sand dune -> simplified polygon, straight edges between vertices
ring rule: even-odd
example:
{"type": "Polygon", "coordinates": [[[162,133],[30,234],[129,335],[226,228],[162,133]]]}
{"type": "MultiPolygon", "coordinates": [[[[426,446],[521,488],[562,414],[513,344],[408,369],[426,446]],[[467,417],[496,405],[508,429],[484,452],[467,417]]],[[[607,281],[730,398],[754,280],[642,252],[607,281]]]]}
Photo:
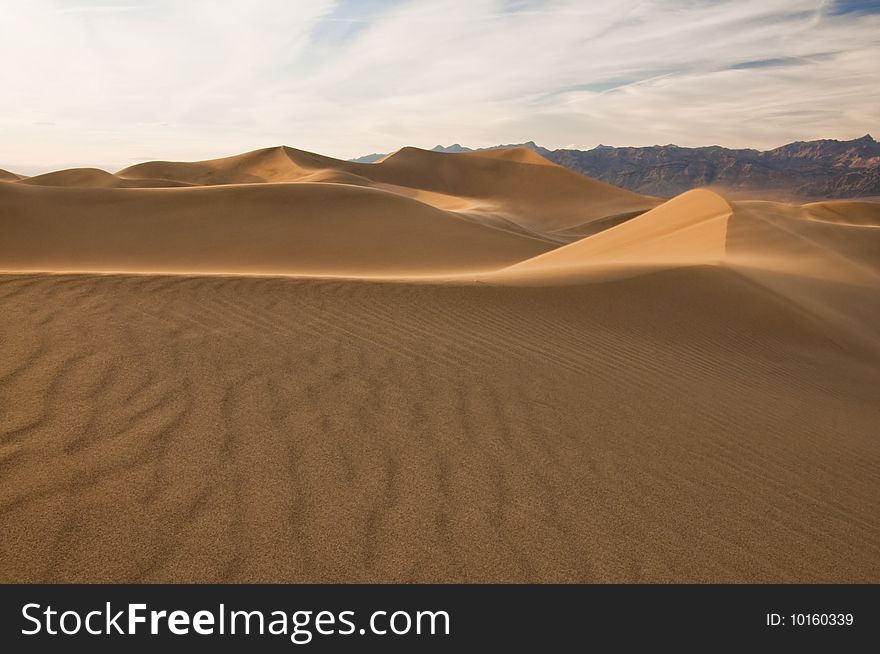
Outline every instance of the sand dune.
{"type": "Polygon", "coordinates": [[[880,213],[871,203],[836,203],[842,206],[831,211],[824,205],[797,206],[765,201],[745,201],[732,204],[716,192],[700,189],[687,192],[654,209],[596,234],[513,266],[501,274],[521,276],[554,274],[569,275],[589,274],[594,268],[610,265],[625,266],[708,264],[749,264],[814,276],[848,279],[859,269],[876,269],[880,263],[880,231],[871,223],[880,213]],[[819,220],[818,216],[838,216],[837,221],[819,220]]]}
{"type": "Polygon", "coordinates": [[[0,169],[0,181],[16,181],[22,178],[18,175],[7,170],[0,169]]]}
{"type": "Polygon", "coordinates": [[[733,211],[730,204],[718,194],[707,190],[694,190],[686,193],[648,212],[597,234],[531,259],[517,263],[501,274],[519,279],[539,278],[549,275],[565,278],[587,272],[598,266],[613,264],[619,266],[674,265],[717,262],[724,258],[728,219],[733,211]]]}
{"type": "Polygon", "coordinates": [[[93,168],[78,168],[52,172],[23,179],[18,183],[26,185],[70,187],[105,188],[145,188],[187,186],[184,182],[162,179],[134,178],[122,178],[102,170],[93,168]]]}
{"type": "Polygon", "coordinates": [[[533,150],[526,147],[517,147],[513,148],[504,148],[485,150],[480,150],[464,153],[467,156],[487,157],[491,159],[511,161],[522,163],[551,166],[556,165],[533,150]]]}
{"type": "Polygon", "coordinates": [[[0,230],[5,234],[0,246],[0,269],[15,270],[285,274],[386,276],[391,275],[456,274],[493,269],[551,249],[549,243],[476,224],[419,202],[383,191],[345,185],[304,183],[163,189],[31,188],[8,184],[0,190],[0,230]]]}
{"type": "MultiPolygon", "coordinates": [[[[167,162],[161,161],[138,164],[119,171],[117,175],[124,178],[146,178],[169,179],[197,185],[233,184],[277,182],[292,182],[314,170],[334,167],[327,165],[302,166],[297,164],[292,157],[297,152],[284,146],[264,149],[239,155],[213,160],[197,162],[167,162]]],[[[334,160],[326,158],[328,163],[334,160]]]]}
{"type": "Polygon", "coordinates": [[[282,146],[231,157],[201,162],[149,162],[121,170],[118,175],[124,178],[168,179],[197,185],[313,181],[326,181],[370,185],[418,199],[437,208],[456,210],[464,203],[467,217],[478,220],[484,216],[496,225],[499,218],[538,234],[580,226],[583,231],[570,236],[576,237],[589,232],[590,222],[621,213],[643,212],[659,204],[659,200],[622,190],[578,174],[550,162],[531,150],[524,148],[474,153],[447,154],[406,147],[373,164],[353,163],[282,146]]]}
{"type": "Polygon", "coordinates": [[[404,149],[375,164],[352,164],[288,148],[273,148],[210,162],[141,164],[119,172],[63,171],[0,187],[0,471],[0,581],[527,582],[880,582],[880,449],[876,443],[880,380],[880,224],[870,202],[795,204],[730,200],[712,190],[695,190],[661,204],[570,173],[528,151],[450,154],[404,149]],[[184,187],[140,189],[146,179],[184,187]]]}
{"type": "Polygon", "coordinates": [[[880,202],[840,201],[828,201],[803,205],[816,219],[847,224],[880,226],[880,202]]]}
{"type": "Polygon", "coordinates": [[[790,268],[795,272],[809,276],[850,278],[857,268],[880,272],[880,229],[870,223],[871,212],[854,210],[850,219],[836,222],[812,219],[819,213],[813,206],[800,207],[769,202],[738,202],[728,228],[727,247],[729,258],[736,260],[760,259],[759,264],[772,268],[790,268]]]}
{"type": "Polygon", "coordinates": [[[714,191],[694,189],[653,210],[600,233],[521,262],[489,276],[494,282],[521,284],[578,284],[592,280],[631,276],[649,270],[702,265],[723,266],[735,271],[778,295],[824,323],[830,337],[849,340],[880,354],[880,333],[873,326],[880,315],[880,229],[868,224],[874,208],[856,205],[852,220],[833,223],[814,219],[824,208],[813,205],[799,206],[763,201],[730,203],[714,191]]]}
{"type": "Polygon", "coordinates": [[[497,213],[523,226],[537,231],[550,232],[567,228],[626,211],[645,211],[657,205],[660,201],[632,193],[580,175],[549,162],[530,150],[520,149],[504,150],[500,157],[469,153],[448,154],[409,148],[404,148],[374,164],[357,164],[364,169],[363,175],[380,182],[452,195],[484,200],[483,211],[490,214],[497,213]],[[535,156],[542,160],[540,164],[533,163],[535,156]],[[514,159],[519,154],[525,161],[514,159]]]}

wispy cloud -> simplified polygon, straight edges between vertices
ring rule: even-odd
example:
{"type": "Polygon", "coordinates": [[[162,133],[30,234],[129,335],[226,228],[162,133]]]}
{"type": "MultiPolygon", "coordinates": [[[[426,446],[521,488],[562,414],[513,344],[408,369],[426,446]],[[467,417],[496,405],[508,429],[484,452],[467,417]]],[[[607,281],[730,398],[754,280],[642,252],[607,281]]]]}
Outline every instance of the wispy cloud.
{"type": "Polygon", "coordinates": [[[548,146],[667,143],[770,147],[789,140],[825,137],[849,138],[880,127],[880,15],[876,3],[856,0],[622,0],[586,3],[580,0],[256,0],[252,2],[148,0],[95,3],[41,0],[25,3],[2,0],[0,88],[4,88],[4,111],[0,113],[0,166],[30,172],[65,165],[122,166],[154,152],[170,159],[217,156],[282,142],[343,157],[411,144],[430,147],[439,142],[460,142],[475,146],[532,139],[548,146]]]}

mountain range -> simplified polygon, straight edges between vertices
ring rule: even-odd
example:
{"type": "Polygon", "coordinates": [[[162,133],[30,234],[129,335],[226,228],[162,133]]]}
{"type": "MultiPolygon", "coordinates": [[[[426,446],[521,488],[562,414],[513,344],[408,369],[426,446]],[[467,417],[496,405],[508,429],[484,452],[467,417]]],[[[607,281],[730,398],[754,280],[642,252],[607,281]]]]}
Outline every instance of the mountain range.
{"type": "MultiPolygon", "coordinates": [[[[721,188],[730,196],[771,197],[777,199],[808,199],[880,196],[880,143],[867,134],[859,139],[843,141],[829,139],[794,142],[771,150],[733,149],[717,146],[689,148],[671,144],[646,147],[616,147],[601,145],[589,150],[544,148],[533,141],[474,149],[456,143],[449,146],[436,145],[434,151],[455,153],[518,147],[529,148],[551,161],[580,173],[635,192],[658,196],[673,196],[694,188],[709,186],[721,188]]],[[[351,160],[362,163],[379,161],[385,154],[371,154],[351,160]]]]}

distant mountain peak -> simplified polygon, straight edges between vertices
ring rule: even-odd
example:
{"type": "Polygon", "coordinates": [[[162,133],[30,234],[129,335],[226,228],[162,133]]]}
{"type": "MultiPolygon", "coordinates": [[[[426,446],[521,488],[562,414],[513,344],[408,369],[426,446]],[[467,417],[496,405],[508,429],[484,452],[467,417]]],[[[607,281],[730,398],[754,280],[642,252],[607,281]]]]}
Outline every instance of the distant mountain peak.
{"type": "Polygon", "coordinates": [[[373,163],[381,159],[387,155],[387,153],[373,153],[366,155],[348,160],[356,163],[373,163]]]}
{"type": "Polygon", "coordinates": [[[458,143],[455,143],[449,146],[444,146],[439,144],[432,148],[432,151],[450,153],[469,152],[473,150],[471,148],[465,147],[458,143]]]}

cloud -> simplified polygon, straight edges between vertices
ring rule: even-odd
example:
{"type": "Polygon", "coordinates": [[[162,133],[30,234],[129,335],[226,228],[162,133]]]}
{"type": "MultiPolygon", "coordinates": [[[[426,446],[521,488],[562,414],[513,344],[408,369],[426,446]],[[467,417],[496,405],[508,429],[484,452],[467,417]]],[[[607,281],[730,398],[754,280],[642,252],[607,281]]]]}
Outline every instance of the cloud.
{"type": "Polygon", "coordinates": [[[256,0],[247,3],[219,0],[110,2],[92,3],[39,0],[7,3],[0,25],[0,88],[4,88],[4,112],[0,113],[0,167],[29,172],[67,165],[121,167],[148,153],[182,159],[211,157],[281,143],[343,157],[413,145],[460,142],[474,147],[532,139],[548,147],[666,143],[769,147],[791,140],[825,137],[846,138],[877,130],[880,119],[880,18],[871,2],[803,0],[626,0],[587,3],[580,0],[507,1],[483,0],[256,0]]]}

